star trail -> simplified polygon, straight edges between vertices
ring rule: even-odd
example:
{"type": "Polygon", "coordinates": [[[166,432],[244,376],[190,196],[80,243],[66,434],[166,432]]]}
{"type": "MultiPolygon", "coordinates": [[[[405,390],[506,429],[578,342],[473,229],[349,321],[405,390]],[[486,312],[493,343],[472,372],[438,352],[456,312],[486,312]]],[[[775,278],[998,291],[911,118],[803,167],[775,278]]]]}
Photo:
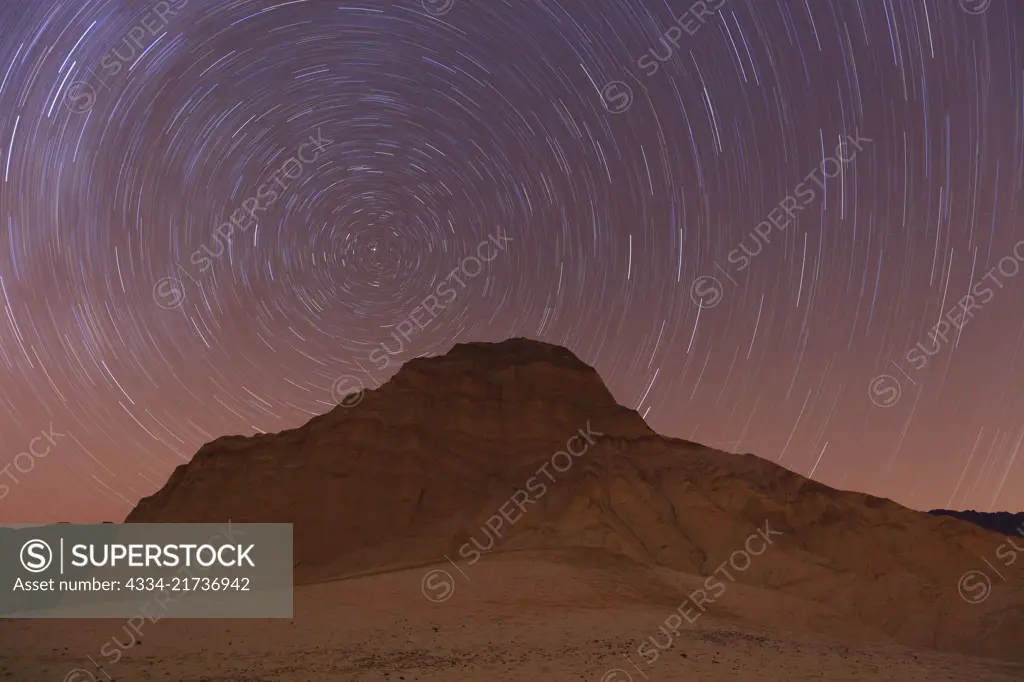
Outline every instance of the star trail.
{"type": "Polygon", "coordinates": [[[0,295],[0,431],[0,519],[10,522],[118,520],[208,440],[293,428],[339,404],[338,377],[374,388],[407,359],[444,353],[455,343],[525,336],[563,345],[597,368],[620,403],[636,409],[659,433],[760,456],[828,485],[888,497],[914,508],[1024,509],[1024,380],[1020,207],[1024,191],[1024,8],[1011,0],[346,0],[11,0],[0,5],[0,295]],[[494,234],[510,241],[429,320],[410,335],[409,315],[494,234]],[[403,354],[379,372],[366,358],[393,345],[404,334],[403,354]]]}

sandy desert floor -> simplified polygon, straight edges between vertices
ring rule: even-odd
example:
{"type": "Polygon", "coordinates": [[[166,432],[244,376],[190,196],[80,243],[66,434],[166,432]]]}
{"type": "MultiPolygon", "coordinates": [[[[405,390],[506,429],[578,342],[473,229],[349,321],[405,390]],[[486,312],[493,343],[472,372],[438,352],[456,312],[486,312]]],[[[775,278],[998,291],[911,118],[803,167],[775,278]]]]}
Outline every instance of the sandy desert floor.
{"type": "Polygon", "coordinates": [[[839,639],[804,634],[811,631],[839,633],[842,624],[828,622],[828,616],[780,603],[772,594],[733,584],[709,613],[682,627],[669,648],[648,664],[637,653],[637,645],[653,634],[665,643],[657,628],[681,600],[680,592],[665,585],[690,581],[685,575],[638,579],[638,568],[603,554],[560,553],[494,555],[461,570],[446,564],[296,588],[294,620],[162,620],[141,625],[142,638],[114,664],[100,652],[131,643],[123,621],[0,621],[0,679],[18,682],[162,681],[179,682],[359,681],[414,682],[521,680],[612,682],[801,682],[805,680],[895,682],[1020,682],[1024,677],[1024,665],[910,650],[849,631],[839,639]],[[433,570],[426,592],[439,602],[424,597],[423,578],[433,570]],[[91,661],[106,664],[99,671],[91,661]]]}

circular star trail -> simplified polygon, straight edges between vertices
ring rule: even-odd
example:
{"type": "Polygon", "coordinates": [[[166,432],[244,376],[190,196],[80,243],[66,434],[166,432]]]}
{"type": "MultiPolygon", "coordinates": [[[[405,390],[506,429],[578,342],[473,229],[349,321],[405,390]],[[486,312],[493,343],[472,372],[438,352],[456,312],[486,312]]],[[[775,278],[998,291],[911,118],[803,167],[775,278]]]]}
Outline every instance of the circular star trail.
{"type": "Polygon", "coordinates": [[[1024,419],[1019,208],[1024,172],[1024,74],[1019,44],[1024,12],[1010,0],[490,0],[287,1],[259,0],[39,0],[0,7],[0,294],[0,422],[7,452],[0,454],[0,518],[10,521],[117,520],[209,439],[292,428],[348,399],[338,380],[373,389],[409,358],[445,352],[455,342],[524,336],[564,345],[598,369],[620,402],[636,409],[661,433],[764,457],[831,486],[870,492],[919,508],[1022,509],[1024,419]],[[433,294],[433,313],[408,322],[433,294]]]}

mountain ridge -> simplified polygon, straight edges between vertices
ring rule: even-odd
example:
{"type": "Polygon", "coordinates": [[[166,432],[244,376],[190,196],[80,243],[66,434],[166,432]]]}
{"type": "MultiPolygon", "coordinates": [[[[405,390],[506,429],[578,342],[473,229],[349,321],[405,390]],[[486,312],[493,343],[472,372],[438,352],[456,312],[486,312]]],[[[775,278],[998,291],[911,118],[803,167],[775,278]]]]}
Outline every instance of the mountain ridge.
{"type": "Polygon", "coordinates": [[[1017,513],[1005,512],[983,512],[972,510],[954,511],[956,510],[935,509],[927,513],[937,516],[946,516],[959,519],[1000,534],[1007,536],[1019,535],[1024,537],[1024,512],[1017,513]]]}

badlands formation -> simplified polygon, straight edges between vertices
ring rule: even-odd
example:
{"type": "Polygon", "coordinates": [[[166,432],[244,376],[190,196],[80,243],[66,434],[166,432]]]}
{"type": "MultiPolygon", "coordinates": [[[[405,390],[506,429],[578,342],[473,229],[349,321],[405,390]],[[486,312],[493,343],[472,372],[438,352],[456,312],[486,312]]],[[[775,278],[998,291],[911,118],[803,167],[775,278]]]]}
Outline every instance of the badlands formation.
{"type": "Polygon", "coordinates": [[[282,680],[588,680],[593,682],[862,680],[884,682],[1020,682],[1024,675],[1024,560],[1006,563],[1024,538],[1006,537],[957,518],[914,511],[890,501],[821,485],[753,455],[734,455],[654,433],[634,410],[618,405],[596,372],[565,348],[523,339],[457,345],[446,355],[408,361],[392,379],[290,432],[214,440],[176,470],[162,489],[139,502],[127,522],[294,522],[296,594],[293,621],[188,621],[161,619],[130,632],[120,621],[7,621],[0,624],[0,680],[201,680],[231,682],[282,680]],[[118,661],[98,653],[113,637],[118,661]]]}

